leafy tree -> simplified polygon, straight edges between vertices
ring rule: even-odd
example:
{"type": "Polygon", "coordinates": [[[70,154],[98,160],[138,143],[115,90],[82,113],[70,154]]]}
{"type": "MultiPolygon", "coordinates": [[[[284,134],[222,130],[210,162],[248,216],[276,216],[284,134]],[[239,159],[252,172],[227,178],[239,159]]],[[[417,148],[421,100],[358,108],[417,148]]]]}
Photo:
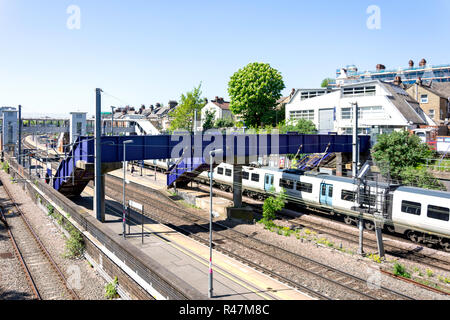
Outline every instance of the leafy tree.
{"type": "Polygon", "coordinates": [[[214,127],[214,122],[216,110],[207,110],[205,113],[205,119],[203,125],[203,130],[205,131],[210,129],[214,127]]]}
{"type": "Polygon", "coordinates": [[[200,115],[201,110],[205,105],[205,99],[201,97],[201,83],[199,86],[194,88],[193,90],[181,95],[181,101],[178,107],[170,112],[170,117],[172,117],[171,125],[170,130],[186,130],[192,132],[194,119],[194,114],[196,110],[200,115]]]}
{"type": "Polygon", "coordinates": [[[283,121],[279,126],[278,128],[281,134],[284,134],[288,132],[297,132],[301,134],[315,134],[317,131],[315,124],[312,121],[304,119],[300,119],[296,120],[292,120],[287,124],[283,121]]]}
{"type": "Polygon", "coordinates": [[[228,118],[220,118],[222,119],[217,119],[215,123],[214,127],[219,128],[227,128],[234,127],[234,121],[232,119],[228,118]]]}
{"type": "MultiPolygon", "coordinates": [[[[375,161],[379,164],[387,163],[389,168],[379,165],[383,174],[389,173],[393,179],[400,179],[404,178],[409,181],[413,175],[411,170],[416,169],[426,162],[424,160],[433,156],[433,151],[415,135],[411,135],[406,131],[401,132],[393,132],[390,134],[383,134],[378,137],[378,141],[372,150],[372,155],[375,161]]],[[[421,172],[414,173],[419,176],[424,176],[421,172]]]]}
{"type": "Polygon", "coordinates": [[[237,71],[230,79],[228,91],[231,99],[230,108],[234,114],[240,114],[244,120],[247,127],[256,126],[261,126],[267,124],[272,124],[275,122],[277,101],[281,96],[281,92],[285,87],[281,74],[275,69],[268,64],[260,63],[249,63],[246,67],[237,71]]]}
{"type": "Polygon", "coordinates": [[[323,80],[321,84],[321,87],[324,88],[328,87],[331,82],[333,79],[329,78],[327,78],[323,80]]]}
{"type": "Polygon", "coordinates": [[[400,173],[400,177],[403,184],[428,189],[442,190],[446,190],[445,186],[437,179],[423,167],[416,168],[412,167],[405,167],[400,173]]]}

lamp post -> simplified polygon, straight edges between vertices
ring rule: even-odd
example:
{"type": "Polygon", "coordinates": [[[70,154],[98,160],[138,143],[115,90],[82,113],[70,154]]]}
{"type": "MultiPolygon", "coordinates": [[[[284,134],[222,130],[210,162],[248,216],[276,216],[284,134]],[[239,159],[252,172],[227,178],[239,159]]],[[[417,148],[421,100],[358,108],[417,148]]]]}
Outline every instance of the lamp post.
{"type": "Polygon", "coordinates": [[[210,252],[209,273],[209,288],[208,297],[211,299],[213,296],[213,279],[212,258],[212,230],[213,208],[213,157],[214,157],[219,154],[223,153],[223,150],[219,149],[210,152],[210,223],[209,230],[210,228],[209,243],[210,252]]]}
{"type": "Polygon", "coordinates": [[[132,140],[127,140],[123,142],[123,151],[124,149],[123,158],[123,205],[123,237],[126,238],[126,209],[127,211],[126,205],[125,194],[126,174],[126,145],[135,142],[132,140]]]}
{"type": "Polygon", "coordinates": [[[112,112],[111,115],[111,136],[115,135],[114,134],[114,129],[113,131],[114,123],[114,114],[116,107],[112,106],[111,107],[112,112]]]}

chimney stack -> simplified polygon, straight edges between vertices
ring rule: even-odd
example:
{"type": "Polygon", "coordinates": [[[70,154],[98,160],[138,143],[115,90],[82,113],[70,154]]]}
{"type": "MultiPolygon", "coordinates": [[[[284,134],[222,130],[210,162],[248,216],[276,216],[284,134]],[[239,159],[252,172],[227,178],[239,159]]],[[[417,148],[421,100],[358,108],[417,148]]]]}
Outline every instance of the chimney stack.
{"type": "Polygon", "coordinates": [[[400,76],[396,76],[394,82],[395,85],[400,86],[402,83],[401,77],[400,76]]]}
{"type": "Polygon", "coordinates": [[[376,68],[376,72],[377,71],[385,70],[387,68],[382,64],[377,64],[376,68]]]}

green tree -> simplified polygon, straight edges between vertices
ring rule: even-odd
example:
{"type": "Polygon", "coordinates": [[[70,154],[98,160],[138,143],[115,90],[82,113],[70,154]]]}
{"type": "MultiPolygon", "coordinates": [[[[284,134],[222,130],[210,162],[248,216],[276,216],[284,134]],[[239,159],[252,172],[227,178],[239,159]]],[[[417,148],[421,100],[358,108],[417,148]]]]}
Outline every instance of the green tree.
{"type": "Polygon", "coordinates": [[[372,155],[375,161],[378,163],[383,174],[389,173],[393,179],[402,179],[402,172],[408,167],[416,168],[425,163],[425,159],[429,158],[433,156],[433,151],[415,135],[411,135],[406,130],[401,132],[393,132],[390,134],[379,135],[377,143],[372,150],[372,155]],[[386,168],[383,164],[383,162],[389,165],[386,168]]]}
{"type": "Polygon", "coordinates": [[[315,124],[312,121],[304,119],[300,119],[296,120],[292,120],[287,124],[283,121],[278,127],[279,130],[281,134],[284,134],[288,132],[297,132],[301,134],[315,134],[317,131],[315,124]]]}
{"type": "Polygon", "coordinates": [[[217,119],[214,126],[216,128],[227,128],[234,127],[234,121],[232,119],[228,118],[220,118],[222,119],[217,119]]]}
{"type": "Polygon", "coordinates": [[[329,78],[327,78],[323,80],[321,84],[321,87],[324,88],[328,87],[332,80],[333,82],[333,79],[329,78]]]}
{"type": "Polygon", "coordinates": [[[172,117],[171,125],[170,130],[186,130],[192,132],[193,128],[194,116],[195,110],[200,115],[201,110],[205,105],[205,99],[201,97],[201,83],[199,86],[194,88],[193,90],[181,95],[181,100],[180,105],[170,112],[170,117],[172,117]]]}
{"type": "Polygon", "coordinates": [[[276,111],[277,101],[281,96],[281,92],[285,87],[281,74],[275,69],[268,64],[262,63],[250,63],[245,67],[237,71],[231,78],[228,86],[228,92],[231,99],[230,108],[233,113],[237,115],[241,115],[244,120],[247,127],[258,126],[262,126],[268,124],[274,124],[276,116],[276,111]]]}
{"type": "Polygon", "coordinates": [[[216,110],[206,110],[205,115],[205,119],[203,123],[203,129],[204,131],[214,128],[214,123],[216,110]]]}

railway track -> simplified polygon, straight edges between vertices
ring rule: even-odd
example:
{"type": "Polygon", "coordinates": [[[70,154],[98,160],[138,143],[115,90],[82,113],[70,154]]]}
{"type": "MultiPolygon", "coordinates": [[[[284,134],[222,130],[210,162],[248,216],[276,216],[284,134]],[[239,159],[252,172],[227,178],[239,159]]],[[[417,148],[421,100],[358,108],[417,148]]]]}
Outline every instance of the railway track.
{"type": "MultiPolygon", "coordinates": [[[[370,288],[367,284],[367,280],[356,277],[350,274],[295,253],[286,250],[232,229],[222,224],[214,223],[214,247],[218,250],[239,260],[293,287],[307,292],[322,299],[383,299],[396,300],[413,299],[408,296],[384,287],[377,289],[370,288]]],[[[146,212],[149,217],[157,221],[165,224],[204,243],[208,241],[209,221],[175,205],[169,198],[164,197],[159,192],[141,188],[137,185],[131,184],[127,188],[132,199],[152,208],[152,213],[146,212]]],[[[107,176],[106,194],[121,203],[122,182],[120,178],[107,176]]],[[[118,209],[117,215],[122,211],[118,209]]]]}
{"type": "MultiPolygon", "coordinates": [[[[268,254],[268,248],[258,249],[258,245],[262,247],[270,245],[242,234],[236,235],[236,231],[222,225],[218,230],[223,239],[215,239],[215,244],[217,249],[239,260],[279,279],[279,280],[299,289],[305,290],[304,286],[282,275],[269,266],[266,269],[259,260],[256,264],[253,260],[243,258],[242,253],[236,253],[236,250],[227,248],[228,243],[237,243],[236,239],[244,239],[248,242],[252,239],[255,243],[247,245],[247,248],[253,248],[261,254],[268,256],[274,260],[277,260],[277,254],[272,245],[272,254],[268,254]],[[235,232],[231,235],[224,235],[225,232],[235,232]]],[[[324,280],[332,281],[330,275],[334,272],[338,272],[334,276],[336,285],[348,289],[352,286],[356,288],[353,293],[357,293],[364,298],[378,298],[377,295],[363,294],[359,291],[360,287],[367,287],[366,280],[360,279],[346,279],[342,272],[328,266],[313,266],[316,261],[307,261],[306,257],[298,256],[289,258],[294,262],[284,261],[290,267],[299,269],[306,273],[310,273],[309,268],[315,270],[315,276],[324,280]],[[299,266],[295,260],[303,258],[304,267],[299,266]],[[320,271],[321,268],[326,271],[320,271]],[[328,277],[323,276],[325,273],[328,277]]],[[[411,260],[432,267],[446,271],[449,271],[448,263],[437,258],[428,256],[415,251],[406,251],[391,245],[385,245],[386,251],[391,255],[411,260]]],[[[206,242],[206,237],[197,235],[210,230],[199,224],[199,218],[197,215],[190,217],[185,214],[181,218],[189,220],[191,224],[190,228],[198,228],[194,231],[179,227],[182,223],[178,225],[162,214],[154,216],[155,220],[162,222],[171,226],[178,230],[195,238],[201,242],[206,242]]],[[[290,220],[288,221],[295,227],[307,227],[323,234],[328,234],[340,239],[354,243],[358,243],[358,235],[348,232],[328,228],[318,223],[290,220]]],[[[377,250],[376,241],[365,237],[365,247],[377,250]]],[[[157,208],[160,203],[161,193],[159,195],[158,203],[152,202],[144,196],[140,201],[157,208]]],[[[326,300],[327,296],[316,292],[311,293],[326,300]]],[[[173,203],[168,211],[175,210],[183,210],[178,207],[174,210],[173,203]]],[[[389,299],[388,294],[381,295],[381,299],[389,299]]],[[[293,253],[287,251],[282,254],[289,255],[293,255],[293,253]]],[[[401,294],[393,293],[397,298],[402,296],[401,294]]],[[[382,288],[386,292],[390,289],[382,288]]],[[[52,167],[58,164],[52,163],[52,167]]],[[[241,240],[241,246],[245,246],[241,240]]],[[[406,295],[401,298],[409,298],[406,295]]],[[[109,180],[114,177],[108,176],[109,180]]],[[[214,224],[217,229],[218,224],[214,224]]]]}
{"type": "Polygon", "coordinates": [[[66,280],[63,274],[41,241],[24,214],[14,201],[9,191],[5,185],[1,184],[0,189],[0,193],[4,199],[2,202],[2,214],[7,222],[9,227],[8,233],[14,248],[16,256],[23,268],[30,286],[34,295],[36,300],[78,300],[79,298],[75,291],[69,288],[66,280]]]}
{"type": "MultiPolygon", "coordinates": [[[[419,252],[420,248],[411,250],[407,250],[398,246],[384,242],[385,253],[395,257],[405,259],[422,264],[422,265],[438,269],[446,272],[450,272],[450,267],[449,262],[438,257],[435,257],[423,254],[419,252]]],[[[285,221],[290,224],[292,229],[299,228],[307,228],[320,234],[325,235],[329,235],[335,238],[355,244],[359,244],[359,232],[355,228],[354,232],[341,229],[335,229],[328,227],[316,222],[301,220],[298,218],[293,218],[286,215],[283,215],[285,221]]],[[[364,248],[369,249],[374,253],[378,253],[378,249],[375,235],[365,230],[364,235],[364,248]]],[[[261,212],[259,207],[257,211],[261,212]]],[[[394,240],[398,239],[392,238],[394,240]]]]}
{"type": "MultiPolygon", "coordinates": [[[[282,212],[278,214],[288,223],[291,224],[292,229],[299,228],[306,228],[324,235],[329,235],[335,238],[355,244],[359,244],[359,233],[356,228],[354,232],[328,227],[318,222],[300,220],[282,212]]],[[[417,249],[407,250],[399,246],[384,243],[385,253],[394,257],[406,259],[415,262],[420,263],[425,266],[432,267],[446,272],[450,272],[450,263],[446,260],[428,255],[418,252],[421,248],[417,246],[417,249]]],[[[364,233],[364,247],[369,249],[373,252],[378,252],[377,242],[374,234],[366,230],[364,233]]],[[[255,212],[262,214],[262,203],[252,199],[252,200],[249,204],[255,212]]],[[[411,244],[411,242],[399,237],[389,235],[388,239],[398,241],[405,244],[411,244]]],[[[337,223],[343,227],[348,227],[347,224],[339,222],[334,219],[329,221],[329,216],[326,221],[337,223]]],[[[224,197],[230,198],[229,194],[220,190],[216,191],[224,197]]],[[[198,189],[208,191],[202,186],[198,189]]],[[[383,236],[386,240],[386,235],[383,236]]]]}

